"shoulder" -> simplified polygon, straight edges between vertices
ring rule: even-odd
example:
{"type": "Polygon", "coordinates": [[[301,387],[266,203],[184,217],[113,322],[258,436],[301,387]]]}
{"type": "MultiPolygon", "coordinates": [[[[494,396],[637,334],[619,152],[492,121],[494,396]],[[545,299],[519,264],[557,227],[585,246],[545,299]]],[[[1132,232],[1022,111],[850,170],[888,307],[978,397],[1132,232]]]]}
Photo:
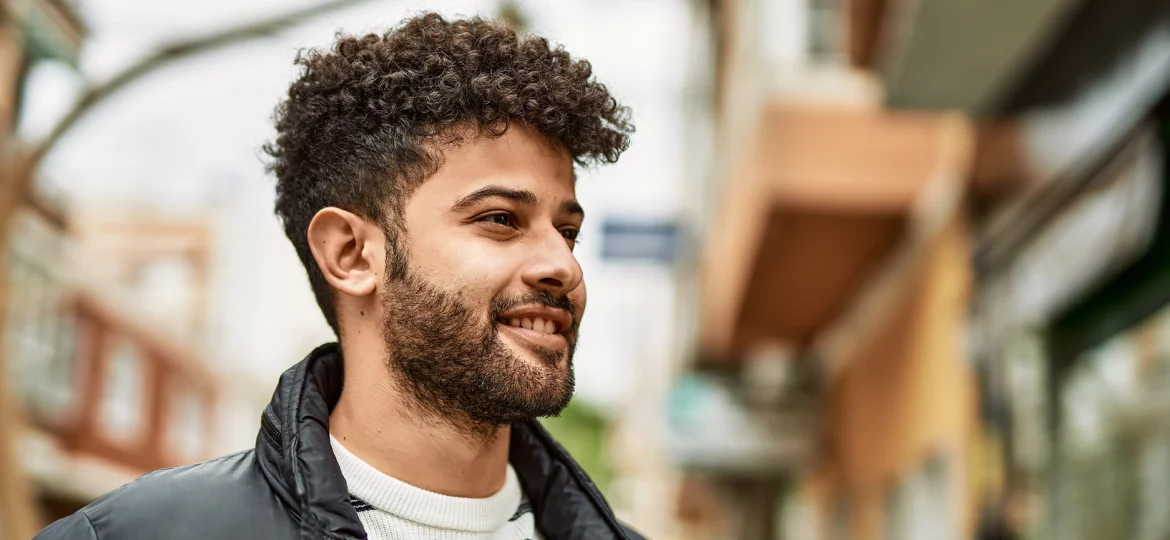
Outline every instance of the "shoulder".
{"type": "Polygon", "coordinates": [[[55,522],[35,536],[33,540],[97,540],[97,534],[87,516],[83,512],[78,512],[55,522]]]}
{"type": "Polygon", "coordinates": [[[259,471],[252,450],[192,465],[155,471],[101,497],[75,514],[52,525],[34,540],[167,538],[174,539],[221,537],[227,531],[240,532],[256,526],[289,519],[259,471]],[[254,523],[251,527],[242,525],[250,521],[254,523]]]}

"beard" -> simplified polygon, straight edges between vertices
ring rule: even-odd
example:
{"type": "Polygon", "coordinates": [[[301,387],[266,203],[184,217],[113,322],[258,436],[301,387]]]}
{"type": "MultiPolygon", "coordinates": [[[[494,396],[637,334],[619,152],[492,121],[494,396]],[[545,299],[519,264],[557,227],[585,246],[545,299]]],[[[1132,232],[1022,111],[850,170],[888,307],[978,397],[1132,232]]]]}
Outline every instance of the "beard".
{"type": "Polygon", "coordinates": [[[497,427],[532,418],[557,415],[569,404],[574,388],[572,357],[575,349],[578,325],[575,306],[566,298],[556,298],[546,291],[534,291],[524,295],[494,298],[486,314],[468,304],[461,293],[448,293],[428,283],[411,270],[395,276],[389,271],[383,300],[384,316],[382,332],[389,354],[388,367],[392,376],[413,398],[418,407],[441,418],[466,431],[490,435],[497,427]],[[572,326],[564,332],[569,346],[563,350],[536,350],[538,365],[517,356],[498,336],[497,316],[516,305],[542,305],[565,310],[575,315],[572,326]]]}

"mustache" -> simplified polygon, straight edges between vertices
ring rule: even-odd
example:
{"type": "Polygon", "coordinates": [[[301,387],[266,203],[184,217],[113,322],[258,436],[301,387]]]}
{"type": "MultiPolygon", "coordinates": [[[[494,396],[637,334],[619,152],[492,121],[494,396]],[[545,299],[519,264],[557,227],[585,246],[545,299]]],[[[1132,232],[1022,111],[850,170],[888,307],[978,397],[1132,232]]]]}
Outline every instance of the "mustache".
{"type": "Polygon", "coordinates": [[[492,301],[491,309],[493,318],[497,318],[504,312],[514,307],[522,305],[540,305],[565,311],[570,314],[572,321],[571,327],[576,328],[578,324],[578,316],[577,305],[567,297],[557,297],[545,290],[537,290],[513,297],[497,298],[492,301]]]}

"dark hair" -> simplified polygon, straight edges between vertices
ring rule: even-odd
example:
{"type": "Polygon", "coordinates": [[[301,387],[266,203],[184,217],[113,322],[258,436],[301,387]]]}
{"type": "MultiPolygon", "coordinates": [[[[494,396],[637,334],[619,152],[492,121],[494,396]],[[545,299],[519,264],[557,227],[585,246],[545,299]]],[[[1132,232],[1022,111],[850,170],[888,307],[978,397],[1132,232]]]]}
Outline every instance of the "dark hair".
{"type": "Polygon", "coordinates": [[[275,112],[276,140],[264,146],[277,180],[275,210],[307,271],[318,304],[334,332],[339,332],[332,291],[313,258],[307,240],[307,227],[318,210],[333,205],[383,225],[393,253],[388,264],[391,276],[405,274],[406,261],[397,241],[404,232],[400,213],[410,192],[442,165],[441,146],[453,143],[468,129],[479,137],[502,137],[512,121],[520,121],[564,148],[579,166],[615,162],[628,145],[633,128],[628,113],[593,76],[590,62],[573,58],[560,46],[552,47],[544,37],[520,35],[502,24],[478,18],[449,21],[432,12],[408,19],[383,35],[339,36],[331,51],[310,50],[296,56],[302,71],[275,112]]]}

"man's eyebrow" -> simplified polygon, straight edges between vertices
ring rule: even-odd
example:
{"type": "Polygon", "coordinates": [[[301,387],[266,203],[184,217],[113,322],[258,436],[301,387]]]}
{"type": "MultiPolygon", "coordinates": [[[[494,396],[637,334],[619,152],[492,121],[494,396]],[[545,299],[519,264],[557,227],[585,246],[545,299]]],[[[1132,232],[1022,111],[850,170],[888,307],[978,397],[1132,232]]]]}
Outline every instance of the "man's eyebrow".
{"type": "Polygon", "coordinates": [[[561,204],[560,210],[562,213],[566,214],[577,215],[584,220],[585,214],[583,207],[575,200],[568,200],[561,204]]]}
{"type": "Polygon", "coordinates": [[[463,197],[454,203],[452,210],[462,210],[474,205],[486,199],[493,198],[503,198],[521,204],[528,206],[535,206],[537,203],[537,198],[531,191],[508,188],[502,186],[490,185],[479,189],[463,197]]]}

